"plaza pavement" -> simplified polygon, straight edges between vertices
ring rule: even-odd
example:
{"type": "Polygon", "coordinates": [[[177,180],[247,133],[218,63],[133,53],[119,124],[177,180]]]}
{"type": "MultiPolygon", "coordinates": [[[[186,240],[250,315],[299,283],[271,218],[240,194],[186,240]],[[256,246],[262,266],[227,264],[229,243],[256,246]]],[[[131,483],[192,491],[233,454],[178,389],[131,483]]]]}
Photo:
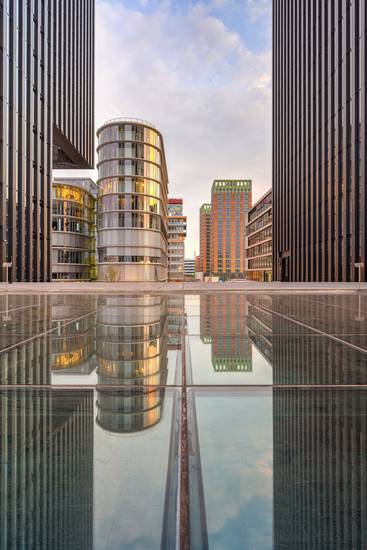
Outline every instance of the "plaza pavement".
{"type": "Polygon", "coordinates": [[[124,283],[108,282],[71,282],[31,283],[16,283],[10,284],[0,283],[0,293],[77,293],[82,294],[103,293],[107,294],[116,293],[144,292],[149,293],[165,293],[169,294],[180,293],[194,294],[205,292],[223,292],[272,293],[352,293],[360,291],[367,292],[367,283],[283,283],[279,282],[261,283],[249,281],[238,280],[221,283],[186,282],[150,283],[136,283],[128,282],[124,283]]]}

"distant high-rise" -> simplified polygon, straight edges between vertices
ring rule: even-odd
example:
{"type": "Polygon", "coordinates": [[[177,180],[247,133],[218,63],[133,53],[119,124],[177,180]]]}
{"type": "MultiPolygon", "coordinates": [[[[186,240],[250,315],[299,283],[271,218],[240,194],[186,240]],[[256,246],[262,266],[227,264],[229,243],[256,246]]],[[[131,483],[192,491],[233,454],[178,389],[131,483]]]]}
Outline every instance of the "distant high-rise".
{"type": "Polygon", "coordinates": [[[203,204],[200,209],[200,270],[206,275],[210,275],[210,220],[211,204],[203,204]]]}
{"type": "Polygon", "coordinates": [[[367,247],[366,140],[366,36],[367,14],[365,0],[343,0],[322,2],[273,0],[273,210],[274,218],[273,251],[274,276],[275,280],[294,281],[357,281],[359,276],[359,268],[363,263],[362,278],[366,280],[367,247]]]}
{"type": "Polygon", "coordinates": [[[245,274],[245,226],[247,213],[252,203],[252,180],[214,180],[212,187],[211,216],[211,256],[210,260],[211,264],[211,274],[219,277],[223,280],[234,278],[244,278],[245,274]]]}
{"type": "Polygon", "coordinates": [[[98,131],[98,176],[99,180],[98,219],[98,279],[110,281],[167,281],[167,207],[168,179],[162,135],[149,123],[141,120],[126,118],[120,118],[106,122],[98,131]]]}
{"type": "Polygon", "coordinates": [[[195,260],[193,259],[185,259],[184,262],[184,273],[185,277],[192,278],[195,276],[195,260]]]}
{"type": "Polygon", "coordinates": [[[195,271],[198,273],[202,272],[202,267],[201,258],[200,256],[196,256],[195,259],[195,271]]]}
{"type": "MultiPolygon", "coordinates": [[[[0,58],[1,66],[0,99],[1,103],[0,116],[0,264],[11,263],[10,274],[11,280],[26,281],[48,281],[51,275],[51,168],[92,168],[94,163],[94,0],[86,0],[82,2],[65,2],[61,0],[45,0],[41,2],[29,2],[18,0],[2,2],[0,13],[0,58]]],[[[0,269],[1,281],[5,279],[5,269],[0,269]]]]}
{"type": "Polygon", "coordinates": [[[168,199],[168,216],[167,220],[168,236],[168,279],[175,281],[182,281],[184,278],[184,266],[185,248],[186,226],[187,218],[183,214],[183,200],[180,198],[168,199]]]}

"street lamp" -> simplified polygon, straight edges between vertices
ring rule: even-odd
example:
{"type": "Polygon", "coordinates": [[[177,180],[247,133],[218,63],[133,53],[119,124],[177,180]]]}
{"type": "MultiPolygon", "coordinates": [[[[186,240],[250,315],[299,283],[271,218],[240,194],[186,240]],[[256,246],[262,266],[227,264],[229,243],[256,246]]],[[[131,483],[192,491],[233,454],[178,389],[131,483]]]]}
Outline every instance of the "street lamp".
{"type": "MultiPolygon", "coordinates": [[[[12,262],[11,261],[7,261],[2,263],[2,267],[6,269],[6,276],[5,281],[7,285],[9,282],[9,268],[13,267],[12,266],[12,262]]],[[[7,243],[8,245],[8,241],[7,240],[3,240],[3,242],[6,248],[7,243]]]]}
{"type": "Polygon", "coordinates": [[[358,263],[355,263],[355,267],[358,268],[359,272],[359,278],[358,276],[359,281],[358,294],[358,317],[355,319],[358,321],[364,321],[365,319],[362,312],[362,300],[361,289],[362,275],[362,271],[364,267],[364,263],[360,262],[356,262],[358,263]]]}

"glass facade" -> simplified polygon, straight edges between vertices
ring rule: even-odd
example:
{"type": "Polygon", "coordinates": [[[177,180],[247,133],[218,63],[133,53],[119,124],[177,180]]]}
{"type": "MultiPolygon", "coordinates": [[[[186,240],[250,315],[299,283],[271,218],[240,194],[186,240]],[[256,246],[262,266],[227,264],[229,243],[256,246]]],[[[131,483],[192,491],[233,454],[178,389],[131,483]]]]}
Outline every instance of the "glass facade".
{"type": "Polygon", "coordinates": [[[273,153],[272,157],[274,218],[273,251],[274,279],[283,281],[332,282],[367,280],[367,215],[366,152],[367,139],[366,126],[366,84],[367,80],[366,43],[367,10],[365,0],[343,0],[322,2],[273,0],[273,76],[272,80],[273,102],[273,153]]]}
{"type": "MultiPolygon", "coordinates": [[[[0,3],[0,62],[1,66],[0,97],[0,265],[9,264],[9,281],[45,282],[51,279],[51,212],[52,208],[51,181],[53,168],[93,168],[94,161],[94,0],[75,1],[51,0],[34,1],[18,0],[8,0],[0,3]]],[[[0,281],[7,280],[7,268],[0,268],[0,281]]]]}
{"type": "Polygon", "coordinates": [[[98,175],[99,181],[98,216],[98,279],[105,281],[167,281],[167,204],[168,180],[162,135],[150,123],[133,119],[118,119],[108,122],[98,130],[98,175]]]}
{"type": "Polygon", "coordinates": [[[268,282],[272,281],[272,192],[269,191],[249,210],[246,228],[246,279],[263,282],[268,282]]]}
{"type": "Polygon", "coordinates": [[[94,280],[96,276],[96,209],[97,185],[90,179],[65,179],[54,179],[52,190],[52,279],[57,280],[94,280]]]}

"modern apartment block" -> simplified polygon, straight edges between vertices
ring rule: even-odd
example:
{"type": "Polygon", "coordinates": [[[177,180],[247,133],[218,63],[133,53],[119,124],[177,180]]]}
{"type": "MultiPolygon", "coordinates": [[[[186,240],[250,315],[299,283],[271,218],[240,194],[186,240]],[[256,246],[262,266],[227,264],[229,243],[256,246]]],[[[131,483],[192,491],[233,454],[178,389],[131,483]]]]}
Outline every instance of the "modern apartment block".
{"type": "MultiPolygon", "coordinates": [[[[82,2],[64,2],[60,0],[45,0],[41,2],[11,1],[1,2],[0,17],[0,60],[1,64],[0,99],[1,103],[0,116],[0,265],[9,264],[9,276],[12,281],[46,281],[51,279],[51,182],[52,168],[93,168],[94,160],[94,0],[86,0],[82,2]]],[[[5,280],[7,267],[0,268],[1,280],[5,280]]]]}
{"type": "Polygon", "coordinates": [[[211,207],[211,204],[203,204],[200,209],[200,271],[202,271],[204,275],[210,275],[210,248],[211,244],[210,239],[211,207]]]}
{"type": "Polygon", "coordinates": [[[99,187],[98,210],[98,279],[108,281],[166,281],[168,272],[167,259],[167,208],[168,178],[162,134],[146,121],[127,118],[120,118],[106,122],[98,131],[98,178],[99,187]]]}
{"type": "Polygon", "coordinates": [[[214,180],[212,187],[211,216],[211,226],[210,230],[211,236],[211,275],[218,276],[222,280],[245,277],[245,226],[247,214],[252,204],[252,180],[214,180]]]}
{"type": "Polygon", "coordinates": [[[96,279],[96,204],[98,188],[94,181],[88,178],[54,178],[52,186],[52,279],[57,280],[82,280],[87,281],[96,279]]]}
{"type": "Polygon", "coordinates": [[[272,281],[272,192],[270,189],[266,194],[257,201],[249,210],[246,228],[246,278],[250,280],[264,282],[272,281]]]}
{"type": "Polygon", "coordinates": [[[364,1],[311,2],[304,0],[293,2],[274,0],[273,5],[273,205],[274,213],[273,246],[274,279],[288,281],[357,281],[362,263],[361,279],[366,280],[367,247],[366,140],[366,37],[367,11],[364,1]]]}
{"type": "Polygon", "coordinates": [[[168,199],[168,216],[167,220],[168,236],[168,276],[169,280],[178,281],[182,281],[184,278],[184,266],[185,248],[186,226],[187,218],[183,214],[183,200],[180,198],[168,199]]]}

